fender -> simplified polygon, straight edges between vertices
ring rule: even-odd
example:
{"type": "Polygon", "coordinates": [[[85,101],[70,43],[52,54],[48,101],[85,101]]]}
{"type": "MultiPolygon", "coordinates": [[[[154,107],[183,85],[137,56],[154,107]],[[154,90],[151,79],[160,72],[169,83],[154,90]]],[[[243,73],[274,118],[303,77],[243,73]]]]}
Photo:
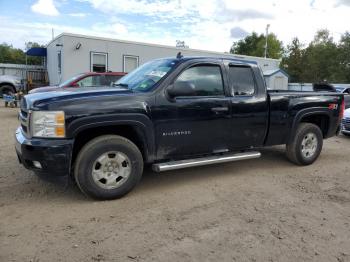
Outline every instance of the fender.
{"type": "MultiPolygon", "coordinates": [[[[328,117],[330,121],[332,114],[333,111],[325,107],[314,107],[310,108],[307,108],[299,111],[295,116],[292,122],[292,125],[289,132],[288,133],[287,138],[288,136],[288,141],[293,138],[296,132],[298,126],[302,119],[302,118],[307,117],[313,115],[324,115],[328,117]]],[[[330,130],[327,130],[327,135],[329,131],[330,130]]]]}
{"type": "Polygon", "coordinates": [[[75,137],[81,132],[88,129],[97,127],[110,126],[124,125],[125,126],[133,126],[138,134],[141,138],[145,146],[146,152],[145,151],[148,161],[153,160],[155,153],[155,136],[153,124],[151,120],[147,116],[143,114],[134,113],[124,113],[122,114],[109,114],[97,115],[82,117],[71,122],[69,122],[69,117],[67,120],[67,137],[75,137]]]}

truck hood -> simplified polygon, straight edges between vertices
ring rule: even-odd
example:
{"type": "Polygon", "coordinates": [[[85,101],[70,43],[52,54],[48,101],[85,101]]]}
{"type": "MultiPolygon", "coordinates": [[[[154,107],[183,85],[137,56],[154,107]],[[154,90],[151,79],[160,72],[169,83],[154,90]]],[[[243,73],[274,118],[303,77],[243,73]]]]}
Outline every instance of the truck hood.
{"type": "Polygon", "coordinates": [[[80,99],[85,99],[89,97],[104,96],[131,95],[135,93],[131,90],[123,88],[111,87],[106,88],[96,87],[90,88],[84,88],[84,90],[77,88],[59,88],[53,92],[39,92],[26,95],[21,101],[21,108],[27,110],[31,109],[35,109],[41,105],[46,104],[54,103],[62,101],[66,101],[80,99]]]}
{"type": "Polygon", "coordinates": [[[21,81],[21,77],[10,75],[1,75],[0,77],[0,81],[3,82],[7,81],[10,82],[17,81],[21,81]]]}
{"type": "Polygon", "coordinates": [[[29,94],[37,93],[46,92],[57,91],[61,91],[64,89],[58,86],[44,86],[46,87],[41,87],[33,89],[29,91],[29,94]]]}

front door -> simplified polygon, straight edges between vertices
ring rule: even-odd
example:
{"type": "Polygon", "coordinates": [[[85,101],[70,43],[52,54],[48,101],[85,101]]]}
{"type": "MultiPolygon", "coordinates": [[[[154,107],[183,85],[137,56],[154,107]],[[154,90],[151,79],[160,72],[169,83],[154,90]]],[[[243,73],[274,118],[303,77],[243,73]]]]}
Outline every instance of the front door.
{"type": "Polygon", "coordinates": [[[178,97],[171,99],[167,98],[165,92],[160,94],[157,98],[157,105],[155,121],[157,148],[157,159],[173,159],[199,155],[208,154],[215,152],[224,152],[228,150],[228,146],[230,133],[230,98],[226,96],[223,74],[223,67],[221,63],[197,63],[188,65],[178,74],[173,83],[177,81],[189,81],[195,86],[195,95],[178,97]]]}

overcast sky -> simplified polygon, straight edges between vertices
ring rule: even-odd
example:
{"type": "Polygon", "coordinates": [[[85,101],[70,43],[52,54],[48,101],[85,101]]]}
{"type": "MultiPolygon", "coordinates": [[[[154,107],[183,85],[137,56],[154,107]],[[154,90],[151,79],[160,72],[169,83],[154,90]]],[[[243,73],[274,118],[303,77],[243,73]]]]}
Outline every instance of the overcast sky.
{"type": "Polygon", "coordinates": [[[285,43],[289,43],[293,37],[297,36],[304,43],[311,41],[316,31],[323,28],[329,29],[336,40],[346,31],[350,31],[350,0],[206,0],[53,0],[0,0],[0,42],[5,42],[21,48],[25,47],[23,42],[34,41],[45,44],[52,38],[51,29],[54,28],[55,35],[64,32],[83,34],[169,45],[174,46],[177,39],[183,40],[192,48],[217,51],[229,51],[233,41],[243,38],[252,31],[263,33],[267,24],[271,24],[270,30],[274,33],[285,43]]]}

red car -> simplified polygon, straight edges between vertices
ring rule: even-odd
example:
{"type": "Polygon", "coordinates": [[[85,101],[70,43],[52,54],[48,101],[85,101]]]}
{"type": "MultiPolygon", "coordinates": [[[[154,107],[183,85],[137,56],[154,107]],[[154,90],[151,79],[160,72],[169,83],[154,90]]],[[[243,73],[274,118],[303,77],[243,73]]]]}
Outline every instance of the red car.
{"type": "Polygon", "coordinates": [[[92,72],[82,73],[75,76],[71,78],[56,86],[49,86],[37,88],[30,90],[29,93],[35,93],[42,92],[55,91],[59,90],[63,88],[79,88],[86,87],[111,86],[127,73],[120,72],[104,72],[100,73],[92,72]]]}

